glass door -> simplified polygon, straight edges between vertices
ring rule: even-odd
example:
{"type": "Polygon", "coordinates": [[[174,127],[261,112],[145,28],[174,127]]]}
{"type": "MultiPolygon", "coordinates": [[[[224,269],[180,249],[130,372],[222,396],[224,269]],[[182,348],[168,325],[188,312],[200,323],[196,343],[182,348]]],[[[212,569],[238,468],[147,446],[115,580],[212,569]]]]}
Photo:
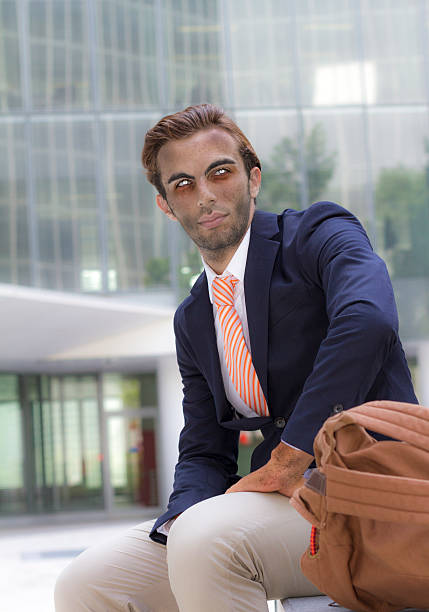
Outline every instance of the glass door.
{"type": "Polygon", "coordinates": [[[103,507],[102,459],[97,391],[97,379],[96,375],[68,376],[37,376],[27,377],[28,420],[32,425],[32,452],[28,457],[28,478],[32,491],[30,497],[31,512],[44,512],[70,510],[89,510],[103,507]]]}

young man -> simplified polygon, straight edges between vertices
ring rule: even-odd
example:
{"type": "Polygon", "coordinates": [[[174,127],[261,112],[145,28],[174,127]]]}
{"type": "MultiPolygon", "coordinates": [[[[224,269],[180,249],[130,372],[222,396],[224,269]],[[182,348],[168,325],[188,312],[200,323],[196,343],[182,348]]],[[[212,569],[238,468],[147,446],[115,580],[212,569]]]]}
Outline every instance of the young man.
{"type": "Polygon", "coordinates": [[[161,119],[146,135],[143,158],[149,181],[158,188],[157,205],[172,221],[178,221],[200,250],[205,270],[175,314],[177,357],[183,381],[185,426],[181,433],[174,486],[167,510],[154,524],[143,523],[115,542],[84,552],[59,578],[56,593],[57,610],[181,610],[187,612],[266,611],[268,599],[318,594],[299,570],[299,559],[308,544],[309,526],[289,505],[289,498],[313,460],[312,445],[317,431],[329,414],[376,398],[416,402],[405,357],[398,337],[396,307],[385,264],[375,255],[360,222],[344,208],[328,202],[317,203],[304,211],[287,210],[279,216],[255,210],[261,179],[261,166],[252,146],[236,125],[217,107],[202,104],[161,119]],[[253,454],[251,474],[239,479],[236,465],[239,431],[261,429],[264,439],[253,454]]]}

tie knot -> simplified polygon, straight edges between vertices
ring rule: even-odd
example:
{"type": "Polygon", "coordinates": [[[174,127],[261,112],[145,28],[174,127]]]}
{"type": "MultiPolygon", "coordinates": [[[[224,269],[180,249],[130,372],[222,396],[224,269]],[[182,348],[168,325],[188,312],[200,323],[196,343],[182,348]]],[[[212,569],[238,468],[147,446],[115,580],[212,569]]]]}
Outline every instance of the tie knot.
{"type": "Polygon", "coordinates": [[[224,277],[215,277],[212,283],[213,298],[214,302],[217,307],[226,305],[233,306],[235,285],[238,283],[238,279],[231,275],[228,275],[224,277]]]}

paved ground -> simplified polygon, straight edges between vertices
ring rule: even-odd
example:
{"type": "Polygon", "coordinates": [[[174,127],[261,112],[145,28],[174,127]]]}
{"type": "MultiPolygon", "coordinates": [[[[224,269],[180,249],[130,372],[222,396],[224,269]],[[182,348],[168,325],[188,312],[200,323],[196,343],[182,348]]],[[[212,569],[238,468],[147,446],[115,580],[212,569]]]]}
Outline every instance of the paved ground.
{"type": "Polygon", "coordinates": [[[136,521],[92,523],[64,526],[42,526],[0,531],[0,572],[1,612],[53,612],[53,588],[57,576],[73,557],[90,545],[102,541],[136,523],[136,521]]]}
{"type": "MultiPolygon", "coordinates": [[[[0,591],[1,595],[0,612],[54,612],[53,599],[53,588],[57,576],[73,557],[90,545],[103,541],[137,522],[137,520],[66,525],[43,526],[4,530],[0,530],[0,591]]],[[[274,612],[276,606],[270,602],[270,612],[274,612]]]]}

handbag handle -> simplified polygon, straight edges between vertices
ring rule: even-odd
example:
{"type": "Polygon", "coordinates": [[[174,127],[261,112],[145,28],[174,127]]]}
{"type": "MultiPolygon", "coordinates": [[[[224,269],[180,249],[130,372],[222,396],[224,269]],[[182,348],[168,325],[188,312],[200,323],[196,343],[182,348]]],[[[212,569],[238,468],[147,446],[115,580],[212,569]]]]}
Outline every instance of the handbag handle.
{"type": "Polygon", "coordinates": [[[333,432],[349,423],[355,423],[374,432],[394,438],[410,444],[428,453],[429,445],[429,408],[414,404],[384,400],[365,403],[332,417],[332,426],[328,428],[333,432]]]}

